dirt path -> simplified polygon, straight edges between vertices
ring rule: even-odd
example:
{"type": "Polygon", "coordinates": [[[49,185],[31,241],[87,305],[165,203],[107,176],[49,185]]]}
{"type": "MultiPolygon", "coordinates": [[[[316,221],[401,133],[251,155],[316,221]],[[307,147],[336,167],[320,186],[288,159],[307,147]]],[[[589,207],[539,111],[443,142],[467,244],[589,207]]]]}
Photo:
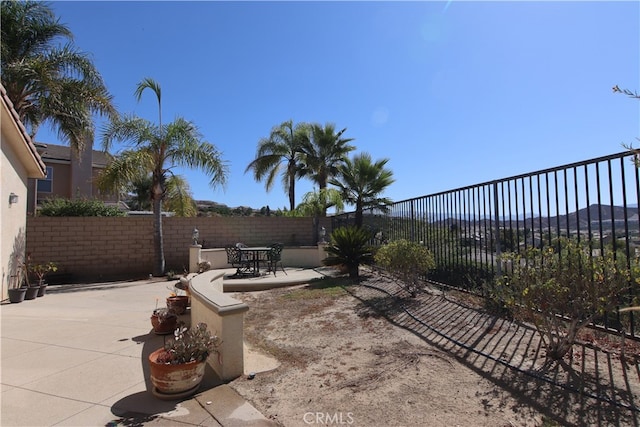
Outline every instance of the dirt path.
{"type": "Polygon", "coordinates": [[[536,334],[530,328],[493,317],[439,292],[425,293],[414,299],[407,298],[391,280],[370,272],[357,285],[345,279],[332,279],[305,286],[267,291],[234,294],[251,306],[245,320],[245,338],[253,347],[276,357],[282,363],[276,370],[256,375],[255,379],[240,378],[230,384],[266,416],[286,426],[330,425],[379,426],[454,426],[639,425],[639,413],[623,406],[640,406],[640,375],[637,364],[622,364],[614,353],[579,345],[574,352],[574,370],[581,375],[569,375],[560,369],[553,372],[538,372],[544,358],[536,334]],[[580,389],[588,396],[571,391],[580,389]]]}

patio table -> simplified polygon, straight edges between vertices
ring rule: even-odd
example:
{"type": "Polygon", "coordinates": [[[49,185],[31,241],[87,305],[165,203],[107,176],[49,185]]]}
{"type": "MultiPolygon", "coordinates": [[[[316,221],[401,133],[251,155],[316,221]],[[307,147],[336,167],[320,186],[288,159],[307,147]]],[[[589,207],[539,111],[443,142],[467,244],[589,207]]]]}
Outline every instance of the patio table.
{"type": "Polygon", "coordinates": [[[260,262],[266,260],[269,252],[271,251],[271,247],[240,247],[241,254],[251,254],[251,257],[249,259],[253,265],[253,272],[255,276],[260,276],[260,262]]]}

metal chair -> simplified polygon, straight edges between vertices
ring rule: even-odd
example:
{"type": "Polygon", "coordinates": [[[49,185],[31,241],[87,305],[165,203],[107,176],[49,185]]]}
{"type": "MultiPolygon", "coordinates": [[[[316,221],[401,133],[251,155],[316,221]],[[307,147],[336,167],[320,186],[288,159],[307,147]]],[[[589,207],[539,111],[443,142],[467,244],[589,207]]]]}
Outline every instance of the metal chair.
{"type": "Polygon", "coordinates": [[[249,259],[243,256],[239,248],[233,245],[226,245],[225,248],[227,256],[227,262],[237,269],[235,276],[243,276],[251,273],[251,263],[249,259]]]}
{"type": "Polygon", "coordinates": [[[283,265],[281,257],[284,246],[282,243],[274,243],[270,245],[271,249],[268,254],[268,265],[269,271],[273,271],[275,277],[276,273],[278,263],[279,263],[283,272],[287,275],[283,265]]]}

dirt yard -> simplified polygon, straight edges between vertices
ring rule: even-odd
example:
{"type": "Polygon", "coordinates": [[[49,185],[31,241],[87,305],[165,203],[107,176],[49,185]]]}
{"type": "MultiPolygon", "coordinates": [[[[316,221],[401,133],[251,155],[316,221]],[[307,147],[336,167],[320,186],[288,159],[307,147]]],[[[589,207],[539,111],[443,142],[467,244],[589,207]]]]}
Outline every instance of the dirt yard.
{"type": "Polygon", "coordinates": [[[277,369],[257,374],[254,379],[240,378],[230,384],[267,417],[284,426],[333,425],[372,426],[472,426],[639,425],[640,375],[637,352],[633,346],[622,359],[614,347],[603,350],[586,343],[575,347],[571,374],[559,367],[552,371],[540,371],[544,352],[533,329],[488,315],[470,300],[435,290],[421,294],[415,299],[408,298],[393,281],[374,272],[366,272],[357,284],[346,278],[330,278],[307,285],[259,292],[239,293],[233,295],[249,304],[250,309],[245,319],[245,339],[257,350],[275,357],[281,364],[277,369]]]}

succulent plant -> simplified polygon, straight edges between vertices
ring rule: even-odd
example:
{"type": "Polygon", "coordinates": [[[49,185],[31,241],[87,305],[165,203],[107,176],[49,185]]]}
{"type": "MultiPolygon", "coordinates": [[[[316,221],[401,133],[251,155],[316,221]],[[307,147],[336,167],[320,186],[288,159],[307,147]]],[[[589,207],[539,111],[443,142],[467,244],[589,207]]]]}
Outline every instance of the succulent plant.
{"type": "Polygon", "coordinates": [[[216,335],[212,335],[205,323],[199,323],[193,328],[187,328],[182,324],[178,326],[174,332],[174,339],[168,341],[164,347],[165,353],[158,358],[158,363],[175,364],[182,364],[195,361],[201,362],[206,360],[210,354],[218,353],[222,340],[216,335]]]}

